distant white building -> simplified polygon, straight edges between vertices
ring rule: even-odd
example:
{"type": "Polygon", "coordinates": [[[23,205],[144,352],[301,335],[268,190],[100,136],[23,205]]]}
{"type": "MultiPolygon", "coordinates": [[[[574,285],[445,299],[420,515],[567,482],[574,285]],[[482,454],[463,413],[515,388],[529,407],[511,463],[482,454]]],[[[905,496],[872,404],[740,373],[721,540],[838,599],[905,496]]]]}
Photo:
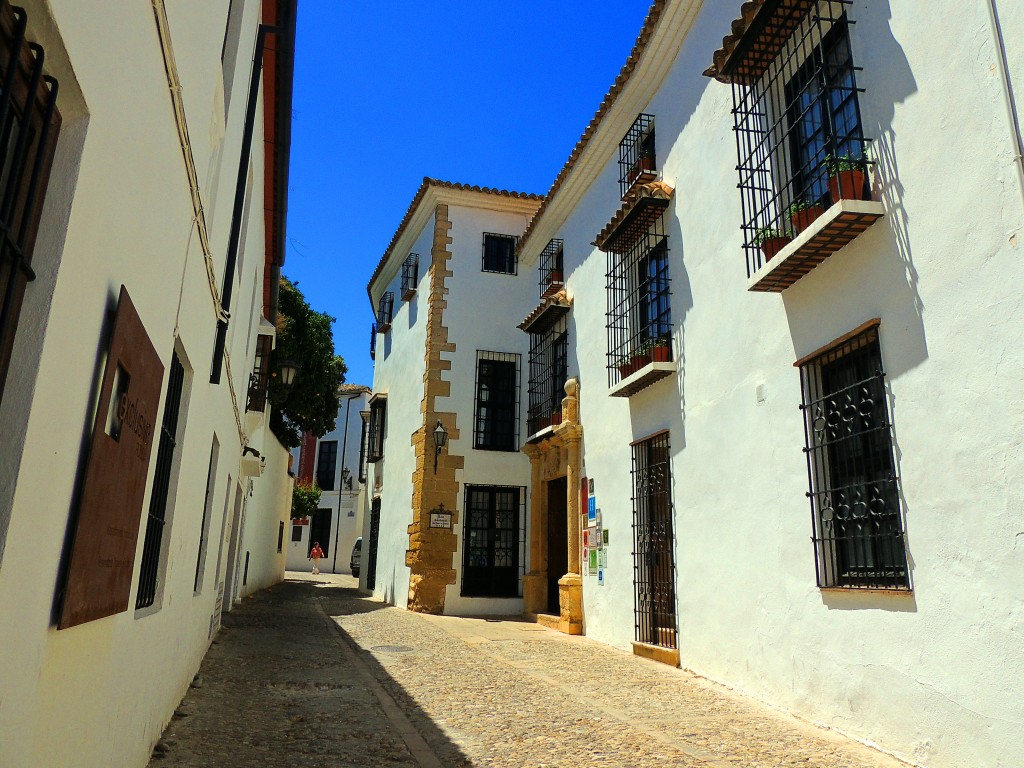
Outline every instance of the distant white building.
{"type": "Polygon", "coordinates": [[[291,491],[287,452],[268,430],[267,382],[272,372],[278,281],[284,253],[295,3],[291,0],[239,0],[199,3],[53,0],[0,3],[0,121],[5,127],[0,163],[0,525],[0,765],[142,768],[197,670],[223,616],[236,600],[282,579],[291,491]]]}
{"type": "Polygon", "coordinates": [[[340,405],[335,429],[318,439],[308,434],[304,436],[303,445],[292,451],[298,481],[316,484],[321,491],[318,511],[311,519],[291,520],[286,565],[289,570],[307,570],[312,568],[308,556],[314,542],[319,542],[325,554],[318,567],[325,573],[350,573],[350,558],[355,541],[362,533],[365,503],[365,474],[361,473],[361,449],[365,435],[365,423],[360,414],[368,410],[370,388],[363,385],[343,384],[339,387],[340,405]]]}
{"type": "Polygon", "coordinates": [[[374,501],[365,536],[376,545],[375,593],[411,609],[466,614],[520,608],[528,617],[697,672],[928,767],[1018,765],[1024,744],[1024,657],[1019,650],[1024,586],[1017,479],[1024,476],[1019,240],[1024,228],[1024,170],[1015,85],[1024,77],[1024,8],[1012,3],[767,1],[739,3],[657,0],[623,69],[536,213],[520,198],[429,181],[421,189],[368,285],[380,328],[371,421],[374,501]],[[515,389],[516,439],[526,456],[488,452],[478,440],[515,389]],[[479,583],[500,584],[506,562],[519,569],[515,598],[482,600],[471,593],[479,583]],[[416,297],[399,304],[401,263],[412,252],[423,267],[416,297]],[[484,232],[519,238],[495,276],[484,232]],[[520,358],[513,385],[495,384],[488,362],[520,358]],[[434,474],[432,433],[438,420],[450,435],[434,474]],[[505,202],[523,207],[499,220],[505,202]]]}

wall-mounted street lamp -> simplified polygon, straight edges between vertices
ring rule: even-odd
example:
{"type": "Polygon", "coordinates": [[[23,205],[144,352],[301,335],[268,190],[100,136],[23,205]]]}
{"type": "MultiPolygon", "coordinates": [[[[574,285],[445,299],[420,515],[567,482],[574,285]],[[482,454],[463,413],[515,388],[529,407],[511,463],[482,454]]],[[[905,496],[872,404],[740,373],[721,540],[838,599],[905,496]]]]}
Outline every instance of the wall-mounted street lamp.
{"type": "Polygon", "coordinates": [[[290,391],[294,384],[300,368],[298,364],[290,360],[282,360],[279,364],[279,370],[280,382],[286,391],[290,391]]]}
{"type": "Polygon", "coordinates": [[[447,441],[448,434],[439,419],[435,428],[432,433],[435,446],[434,474],[436,475],[438,458],[447,441]]]}

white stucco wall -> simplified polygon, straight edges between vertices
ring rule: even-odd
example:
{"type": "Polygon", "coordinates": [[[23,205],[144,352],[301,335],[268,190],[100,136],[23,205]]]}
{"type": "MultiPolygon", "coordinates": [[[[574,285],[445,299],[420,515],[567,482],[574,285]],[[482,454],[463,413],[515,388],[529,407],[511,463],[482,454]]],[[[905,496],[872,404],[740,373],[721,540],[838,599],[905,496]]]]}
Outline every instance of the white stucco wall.
{"type": "MultiPolygon", "coordinates": [[[[205,653],[228,567],[225,518],[231,524],[242,447],[233,410],[229,377],[242,409],[259,312],[248,308],[264,269],[262,120],[257,120],[246,247],[236,279],[228,350],[231,366],[219,387],[208,383],[216,317],[199,242],[151,4],[120,2],[100,13],[75,0],[27,0],[31,37],[46,46],[47,65],[60,81],[64,124],[35,256],[41,291],[30,288],[25,322],[19,330],[12,387],[5,394],[0,429],[23,437],[12,472],[6,445],[0,502],[4,544],[0,569],[0,643],[0,761],[7,765],[142,766],[205,653]],[[124,283],[166,368],[176,347],[186,366],[186,387],[155,607],[136,613],[134,605],[149,496],[144,499],[129,611],[57,632],[52,623],[54,595],[80,461],[91,431],[95,384],[102,372],[107,317],[124,283]],[[215,435],[220,444],[202,586],[194,592],[211,443],[215,435]]],[[[197,171],[204,198],[218,288],[223,273],[245,99],[236,97],[224,126],[220,59],[227,4],[169,4],[168,14],[197,171]]],[[[249,585],[270,583],[282,563],[255,551],[267,540],[276,548],[276,503],[284,494],[280,451],[254,438],[252,445],[268,457],[268,470],[279,474],[261,477],[247,506],[248,537],[236,551],[251,550],[249,585]]],[[[244,15],[245,41],[254,38],[260,3],[248,0],[244,15]]],[[[245,93],[248,66],[239,66],[234,90],[245,93]]],[[[251,41],[239,55],[251,57],[251,41]]]]}
{"type": "MultiPolygon", "coordinates": [[[[625,130],[639,109],[655,114],[662,178],[676,188],[668,219],[674,340],[680,372],[628,400],[608,397],[605,367],[605,256],[588,245],[618,207],[614,168],[606,165],[557,232],[565,241],[566,273],[575,306],[570,321],[570,374],[580,372],[585,460],[611,540],[605,586],[584,577],[586,634],[624,648],[634,639],[629,442],[661,429],[670,429],[675,520],[679,645],[683,666],[929,766],[1016,766],[1024,741],[1024,659],[1013,639],[1024,629],[1019,477],[1023,475],[1020,329],[1023,312],[1018,242],[1024,211],[985,4],[856,2],[853,46],[860,73],[862,120],[880,161],[876,186],[887,212],[882,220],[780,296],[746,292],[729,88],[700,76],[737,10],[730,4],[705,4],[665,83],[636,99],[638,110],[605,119],[625,130]],[[888,380],[914,594],[822,592],[815,585],[798,376],[793,361],[874,317],[881,317],[881,347],[888,380]],[[958,22],[921,27],[924,15],[958,22]]],[[[1024,30],[1021,11],[1002,2],[1004,33],[1024,30]]],[[[1011,67],[1020,65],[1020,51],[1011,51],[1011,67]]]]}

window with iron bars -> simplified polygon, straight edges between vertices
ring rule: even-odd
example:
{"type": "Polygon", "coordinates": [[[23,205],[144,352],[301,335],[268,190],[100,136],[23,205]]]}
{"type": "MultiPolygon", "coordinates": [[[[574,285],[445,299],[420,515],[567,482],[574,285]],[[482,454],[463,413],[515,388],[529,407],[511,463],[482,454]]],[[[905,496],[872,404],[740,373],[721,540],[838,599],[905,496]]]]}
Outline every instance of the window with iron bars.
{"type": "Polygon", "coordinates": [[[381,460],[384,456],[384,444],[386,424],[386,400],[378,399],[371,404],[367,443],[367,461],[373,463],[381,460]]]}
{"type": "Polygon", "coordinates": [[[558,291],[564,286],[563,260],[563,241],[559,239],[551,239],[539,256],[540,288],[540,297],[544,298],[552,295],[558,291]]]}
{"type": "Polygon", "coordinates": [[[665,431],[632,443],[634,589],[635,593],[635,637],[638,642],[670,648],[677,648],[676,623],[674,517],[673,513],[669,434],[665,431]]]}
{"type": "Polygon", "coordinates": [[[371,324],[370,339],[370,344],[369,349],[371,360],[375,360],[376,339],[378,331],[376,323],[371,324]]]}
{"type": "Polygon", "coordinates": [[[393,310],[394,296],[393,292],[389,291],[383,294],[380,299],[378,304],[377,323],[377,332],[382,333],[387,333],[391,328],[393,316],[393,310]]]}
{"type": "Polygon", "coordinates": [[[655,180],[657,175],[657,167],[655,149],[655,138],[654,115],[640,113],[619,145],[619,178],[620,196],[625,197],[627,193],[634,185],[655,180]]]}
{"type": "Polygon", "coordinates": [[[547,427],[560,423],[562,402],[565,395],[564,387],[568,377],[568,341],[566,320],[563,316],[550,328],[542,333],[530,334],[531,345],[529,358],[528,415],[528,433],[532,435],[547,427]]]}
{"type": "Polygon", "coordinates": [[[519,239],[512,235],[489,233],[483,233],[482,271],[509,274],[517,274],[517,262],[515,250],[519,239]]]}
{"type": "Polygon", "coordinates": [[[176,351],[172,355],[164,402],[156,462],[145,529],[145,534],[136,599],[136,610],[153,605],[156,596],[168,502],[171,495],[171,484],[179,440],[179,421],[185,378],[184,368],[176,351]]]}
{"type": "Polygon", "coordinates": [[[607,314],[609,387],[614,385],[651,362],[668,362],[672,360],[671,334],[672,330],[668,240],[664,233],[663,216],[658,216],[645,233],[634,239],[623,238],[624,248],[612,247],[608,253],[607,292],[608,309],[607,314]]]}
{"type": "Polygon", "coordinates": [[[473,597],[521,597],[523,576],[525,571],[525,514],[526,488],[513,486],[489,486],[467,485],[465,489],[465,506],[463,540],[463,562],[461,595],[473,597]]]}
{"type": "Polygon", "coordinates": [[[33,251],[47,189],[53,156],[61,124],[61,117],[56,105],[58,88],[57,80],[43,74],[44,52],[42,47],[25,39],[28,17],[23,9],[2,2],[0,6],[0,93],[0,122],[3,138],[0,148],[0,402],[8,374],[26,286],[36,277],[32,264],[33,251]]]}
{"type": "Polygon", "coordinates": [[[474,448],[486,450],[518,451],[519,423],[520,354],[477,351],[477,369],[474,432],[474,448]]]}
{"type": "Polygon", "coordinates": [[[269,383],[270,359],[272,348],[272,336],[261,334],[257,338],[256,349],[253,370],[250,376],[247,397],[246,411],[265,412],[269,383]]]}
{"type": "Polygon", "coordinates": [[[817,580],[819,587],[910,589],[887,394],[876,324],[800,363],[807,460],[817,580]]]}
{"type": "Polygon", "coordinates": [[[408,301],[415,295],[418,283],[418,271],[419,255],[411,252],[402,265],[401,283],[402,297],[403,301],[408,301]]]}
{"type": "Polygon", "coordinates": [[[337,469],[337,460],[338,444],[336,440],[324,441],[319,442],[317,465],[317,486],[322,490],[331,491],[335,490],[335,481],[337,469]]]}
{"type": "Polygon", "coordinates": [[[359,482],[366,483],[367,479],[368,437],[369,420],[370,412],[361,410],[360,414],[362,422],[360,440],[358,476],[359,482]]]}
{"type": "Polygon", "coordinates": [[[744,241],[748,278],[756,272],[780,249],[840,199],[868,199],[867,170],[872,164],[867,155],[869,140],[864,137],[858,99],[857,71],[851,52],[849,7],[853,0],[794,0],[784,3],[768,0],[760,15],[762,27],[745,32],[753,41],[725,76],[732,83],[744,241]]]}

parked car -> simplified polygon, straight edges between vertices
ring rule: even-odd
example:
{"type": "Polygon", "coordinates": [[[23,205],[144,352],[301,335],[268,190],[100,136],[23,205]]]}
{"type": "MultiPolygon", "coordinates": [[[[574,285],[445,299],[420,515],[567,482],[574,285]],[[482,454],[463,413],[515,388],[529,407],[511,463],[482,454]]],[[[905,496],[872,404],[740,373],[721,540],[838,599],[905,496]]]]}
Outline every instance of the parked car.
{"type": "Polygon", "coordinates": [[[360,574],[361,553],[362,541],[362,537],[360,537],[355,541],[350,558],[350,569],[353,576],[358,578],[360,574]]]}

